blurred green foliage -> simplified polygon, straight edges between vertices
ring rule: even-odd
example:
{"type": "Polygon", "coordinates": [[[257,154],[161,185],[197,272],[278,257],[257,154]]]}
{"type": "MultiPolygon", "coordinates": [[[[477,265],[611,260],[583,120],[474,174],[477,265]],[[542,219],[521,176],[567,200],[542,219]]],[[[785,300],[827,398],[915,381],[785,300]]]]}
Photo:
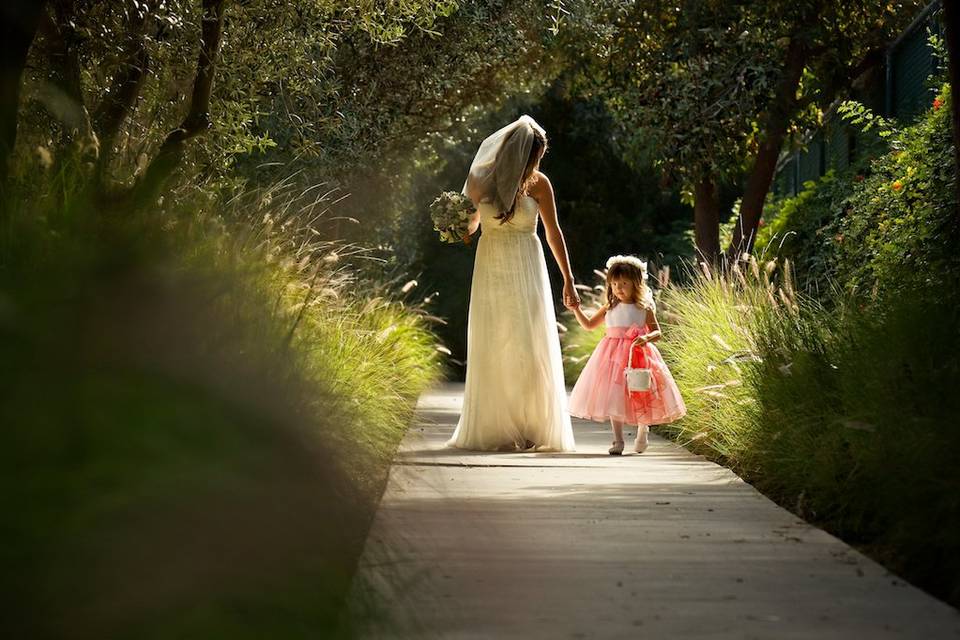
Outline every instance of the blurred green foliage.
{"type": "Polygon", "coordinates": [[[20,204],[11,222],[16,239],[0,271],[0,464],[4,622],[14,637],[264,637],[311,637],[336,633],[344,598],[395,448],[410,419],[415,398],[439,376],[439,355],[426,313],[405,298],[398,285],[362,279],[353,264],[367,254],[357,246],[320,240],[292,214],[321,214],[325,206],[282,185],[271,192],[240,194],[230,203],[184,199],[164,212],[119,219],[81,199],[63,200],[40,190],[33,205],[20,204]]]}

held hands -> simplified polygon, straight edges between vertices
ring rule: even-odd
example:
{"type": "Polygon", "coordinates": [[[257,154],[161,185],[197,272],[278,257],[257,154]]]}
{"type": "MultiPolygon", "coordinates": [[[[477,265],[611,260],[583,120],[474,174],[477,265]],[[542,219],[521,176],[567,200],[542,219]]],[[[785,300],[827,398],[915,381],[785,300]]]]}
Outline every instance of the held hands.
{"type": "Polygon", "coordinates": [[[634,347],[639,346],[643,346],[649,342],[648,336],[640,336],[633,340],[632,345],[634,347]]]}
{"type": "Polygon", "coordinates": [[[572,310],[580,307],[580,300],[572,281],[564,283],[563,292],[563,303],[566,308],[572,310]]]}

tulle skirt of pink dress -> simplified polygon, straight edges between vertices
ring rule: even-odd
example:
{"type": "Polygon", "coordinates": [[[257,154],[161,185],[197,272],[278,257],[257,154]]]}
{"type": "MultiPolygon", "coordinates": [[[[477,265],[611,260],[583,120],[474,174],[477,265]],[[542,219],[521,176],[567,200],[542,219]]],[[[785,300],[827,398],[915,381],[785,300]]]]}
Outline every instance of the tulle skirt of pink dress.
{"type": "Polygon", "coordinates": [[[606,335],[600,342],[586,364],[572,391],[569,402],[569,414],[582,418],[597,421],[615,420],[631,425],[653,425],[669,423],[686,415],[686,409],[678,388],[658,349],[652,342],[637,348],[633,363],[634,367],[650,368],[652,381],[650,391],[628,393],[624,371],[627,366],[633,339],[642,334],[638,324],[627,327],[608,327],[606,335]]]}

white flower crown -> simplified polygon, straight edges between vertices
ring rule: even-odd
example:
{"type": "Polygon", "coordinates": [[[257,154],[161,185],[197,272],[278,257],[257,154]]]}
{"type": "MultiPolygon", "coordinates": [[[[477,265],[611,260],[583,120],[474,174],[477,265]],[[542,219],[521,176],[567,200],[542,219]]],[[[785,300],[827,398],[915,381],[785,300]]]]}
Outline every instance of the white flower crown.
{"type": "Polygon", "coordinates": [[[616,255],[608,259],[606,263],[606,268],[609,270],[614,264],[628,264],[638,268],[645,276],[647,273],[647,263],[634,256],[630,255],[626,256],[622,255],[616,255]]]}

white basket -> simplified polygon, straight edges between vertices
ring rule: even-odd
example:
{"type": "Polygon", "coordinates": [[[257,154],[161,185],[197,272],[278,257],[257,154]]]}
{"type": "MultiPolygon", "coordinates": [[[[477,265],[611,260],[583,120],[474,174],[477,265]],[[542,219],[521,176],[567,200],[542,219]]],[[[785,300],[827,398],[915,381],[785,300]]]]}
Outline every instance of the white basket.
{"type": "Polygon", "coordinates": [[[624,375],[626,379],[628,392],[638,392],[647,391],[651,388],[652,374],[651,368],[633,368],[632,364],[634,348],[631,345],[631,352],[630,361],[624,371],[624,375]]]}

